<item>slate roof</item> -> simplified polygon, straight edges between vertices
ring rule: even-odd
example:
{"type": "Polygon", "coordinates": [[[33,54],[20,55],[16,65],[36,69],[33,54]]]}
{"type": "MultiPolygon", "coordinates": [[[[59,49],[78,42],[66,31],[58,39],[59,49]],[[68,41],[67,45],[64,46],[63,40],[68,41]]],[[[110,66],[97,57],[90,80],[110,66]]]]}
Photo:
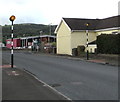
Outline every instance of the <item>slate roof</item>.
{"type": "Polygon", "coordinates": [[[63,18],[63,19],[67,24],[70,28],[72,30],[87,30],[85,29],[92,30],[96,30],[109,28],[120,27],[120,24],[118,19],[120,19],[120,14],[119,16],[109,17],[111,18],[99,19],[87,19],[73,18],[63,18]],[[84,25],[87,23],[89,23],[90,24],[88,28],[84,25]]]}
{"type": "Polygon", "coordinates": [[[119,23],[120,19],[120,14],[119,16],[109,17],[111,18],[101,19],[100,21],[97,25],[96,29],[102,29],[107,28],[120,27],[120,21],[119,23]]]}

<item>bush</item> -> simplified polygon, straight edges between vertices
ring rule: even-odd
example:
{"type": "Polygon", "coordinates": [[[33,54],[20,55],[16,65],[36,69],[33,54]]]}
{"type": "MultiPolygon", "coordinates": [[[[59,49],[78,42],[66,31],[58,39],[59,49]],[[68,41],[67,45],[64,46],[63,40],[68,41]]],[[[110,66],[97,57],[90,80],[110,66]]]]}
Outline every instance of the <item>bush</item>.
{"type": "Polygon", "coordinates": [[[85,52],[85,46],[78,46],[77,48],[78,56],[84,52],[85,52]]]}
{"type": "Polygon", "coordinates": [[[52,42],[52,47],[56,47],[56,42],[52,42]]]}
{"type": "Polygon", "coordinates": [[[97,42],[97,49],[98,53],[107,54],[120,54],[120,49],[119,51],[120,48],[119,43],[120,39],[120,35],[119,34],[115,35],[109,34],[111,35],[103,34],[97,37],[97,39],[96,44],[97,42]]]}

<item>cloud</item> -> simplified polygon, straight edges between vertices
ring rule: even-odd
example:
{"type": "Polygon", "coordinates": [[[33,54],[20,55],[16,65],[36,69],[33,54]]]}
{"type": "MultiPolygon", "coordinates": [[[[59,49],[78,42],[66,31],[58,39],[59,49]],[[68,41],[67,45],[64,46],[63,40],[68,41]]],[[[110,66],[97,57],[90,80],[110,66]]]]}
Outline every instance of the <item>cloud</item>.
{"type": "Polygon", "coordinates": [[[30,0],[1,0],[0,3],[3,4],[7,5],[10,4],[16,4],[20,5],[28,3],[30,0]]]}
{"type": "Polygon", "coordinates": [[[119,0],[118,7],[118,15],[120,15],[120,2],[119,0]]]}
{"type": "Polygon", "coordinates": [[[28,23],[32,22],[39,23],[54,23],[58,24],[59,23],[61,18],[64,17],[84,18],[102,18],[110,16],[117,15],[118,13],[118,2],[119,0],[82,0],[0,0],[0,20],[3,20],[0,23],[5,24],[9,24],[9,20],[8,19],[11,15],[15,15],[16,17],[16,23],[24,22],[28,23]]]}

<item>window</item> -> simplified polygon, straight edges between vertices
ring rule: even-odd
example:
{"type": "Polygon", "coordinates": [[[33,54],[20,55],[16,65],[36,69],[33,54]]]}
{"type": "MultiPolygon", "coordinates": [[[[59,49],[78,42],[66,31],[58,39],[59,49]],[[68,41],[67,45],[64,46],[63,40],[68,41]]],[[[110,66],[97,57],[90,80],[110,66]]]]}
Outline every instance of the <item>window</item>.
{"type": "Polygon", "coordinates": [[[11,44],[11,41],[7,41],[7,44],[11,44]]]}

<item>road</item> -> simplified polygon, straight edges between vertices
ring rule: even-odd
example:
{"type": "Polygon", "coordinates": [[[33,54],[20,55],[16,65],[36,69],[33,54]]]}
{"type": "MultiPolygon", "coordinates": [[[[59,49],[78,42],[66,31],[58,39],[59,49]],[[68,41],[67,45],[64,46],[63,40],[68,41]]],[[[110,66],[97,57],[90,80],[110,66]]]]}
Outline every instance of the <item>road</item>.
{"type": "MultiPolygon", "coordinates": [[[[118,98],[118,68],[114,66],[105,65],[94,63],[78,60],[70,59],[62,57],[55,56],[42,54],[33,54],[25,52],[15,52],[14,55],[14,63],[18,68],[25,69],[36,75],[38,78],[49,85],[50,85],[63,94],[73,100],[117,100],[118,98]]],[[[9,62],[10,62],[10,52],[3,52],[3,58],[9,62]]]]}

